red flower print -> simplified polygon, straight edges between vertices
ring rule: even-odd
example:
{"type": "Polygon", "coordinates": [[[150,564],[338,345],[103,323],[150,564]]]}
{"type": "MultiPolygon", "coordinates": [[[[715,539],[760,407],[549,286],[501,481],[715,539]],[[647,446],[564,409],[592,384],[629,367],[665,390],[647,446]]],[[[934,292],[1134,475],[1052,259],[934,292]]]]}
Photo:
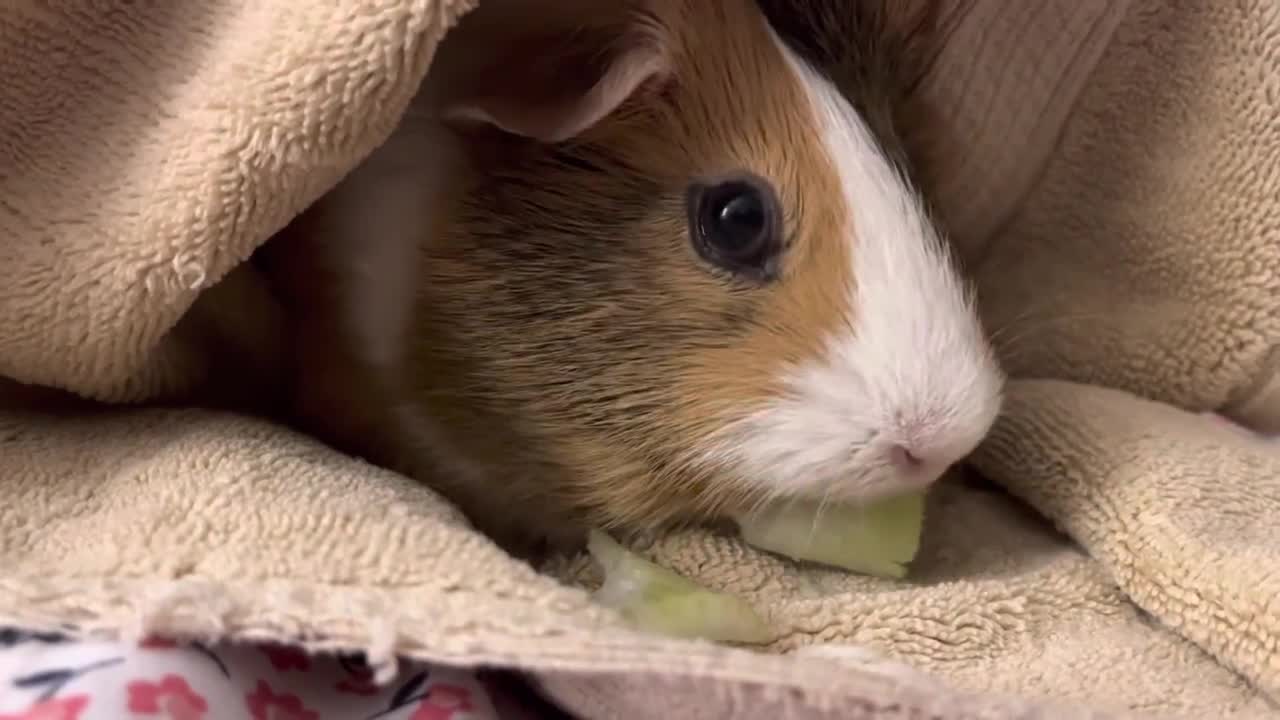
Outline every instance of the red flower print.
{"type": "Polygon", "coordinates": [[[140,680],[132,682],[127,686],[128,698],[128,708],[134,713],[144,715],[156,715],[173,720],[201,720],[208,711],[208,704],[204,697],[193,691],[185,679],[177,675],[165,675],[157,684],[140,680]]]}
{"type": "Polygon", "coordinates": [[[0,720],[77,720],[88,704],[90,699],[88,695],[76,695],[47,700],[33,705],[24,712],[15,715],[5,714],[0,714],[0,720]]]}
{"type": "Polygon", "coordinates": [[[245,694],[246,703],[255,720],[319,720],[319,714],[306,708],[299,697],[290,694],[276,695],[264,680],[259,680],[258,685],[252,693],[245,694]]]}
{"type": "Polygon", "coordinates": [[[451,720],[455,715],[473,710],[474,706],[471,701],[470,692],[467,688],[450,684],[441,683],[433,686],[412,715],[409,720],[451,720]]]}
{"type": "Polygon", "coordinates": [[[155,637],[149,637],[139,642],[139,647],[145,649],[169,649],[177,647],[176,641],[155,637]]]}
{"type": "Polygon", "coordinates": [[[263,645],[258,648],[268,657],[272,665],[276,670],[283,671],[291,669],[296,669],[305,671],[310,668],[310,659],[306,653],[295,647],[275,645],[263,645]]]}
{"type": "Polygon", "coordinates": [[[373,682],[371,673],[349,678],[344,679],[335,684],[335,688],[339,692],[363,696],[372,696],[381,693],[381,688],[373,682]]]}

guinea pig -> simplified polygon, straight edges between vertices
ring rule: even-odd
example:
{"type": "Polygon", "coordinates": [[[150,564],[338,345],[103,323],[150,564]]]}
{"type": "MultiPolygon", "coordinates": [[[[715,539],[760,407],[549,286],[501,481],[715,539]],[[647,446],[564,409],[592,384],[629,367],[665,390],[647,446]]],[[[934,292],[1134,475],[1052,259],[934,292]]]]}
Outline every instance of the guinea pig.
{"type": "Polygon", "coordinates": [[[836,3],[851,19],[841,86],[816,55],[782,36],[754,0],[625,0],[613,3],[486,0],[445,38],[424,86],[391,139],[272,243],[271,271],[296,320],[295,420],[331,443],[423,480],[457,503],[478,527],[509,547],[541,540],[574,542],[588,527],[639,530],[728,518],[792,497],[855,503],[929,486],[984,438],[1000,409],[1003,379],[962,276],[908,171],[886,105],[894,100],[889,79],[908,21],[891,10],[899,1],[836,3]]]}

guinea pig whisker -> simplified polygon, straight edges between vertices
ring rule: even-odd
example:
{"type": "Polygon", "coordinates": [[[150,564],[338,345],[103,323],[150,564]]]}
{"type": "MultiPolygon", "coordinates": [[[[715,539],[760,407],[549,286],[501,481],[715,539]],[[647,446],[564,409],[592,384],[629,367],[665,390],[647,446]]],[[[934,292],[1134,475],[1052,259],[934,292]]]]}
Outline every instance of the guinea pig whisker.
{"type": "Polygon", "coordinates": [[[759,488],[750,493],[755,496],[753,502],[744,504],[748,509],[741,514],[741,519],[750,520],[756,520],[766,511],[775,506],[780,501],[794,500],[794,496],[785,495],[780,493],[759,488]]]}
{"type": "Polygon", "coordinates": [[[811,546],[817,534],[825,510],[830,499],[831,491],[831,485],[827,484],[822,494],[814,514],[812,522],[809,536],[806,542],[806,546],[811,546]]]}
{"type": "Polygon", "coordinates": [[[1003,326],[994,329],[988,328],[988,339],[993,342],[1000,337],[1002,333],[1017,326],[1024,321],[1032,316],[1030,308],[1023,308],[1013,317],[1007,320],[1003,326]]]}
{"type": "Polygon", "coordinates": [[[1008,359],[1018,357],[1017,353],[1023,349],[1036,347],[1036,344],[1016,345],[1036,333],[1057,324],[1072,322],[1087,322],[1108,316],[1110,314],[1102,311],[1071,313],[1036,318],[1032,310],[1027,310],[1007,320],[1004,324],[990,332],[989,339],[992,346],[1002,358],[1008,359]]]}

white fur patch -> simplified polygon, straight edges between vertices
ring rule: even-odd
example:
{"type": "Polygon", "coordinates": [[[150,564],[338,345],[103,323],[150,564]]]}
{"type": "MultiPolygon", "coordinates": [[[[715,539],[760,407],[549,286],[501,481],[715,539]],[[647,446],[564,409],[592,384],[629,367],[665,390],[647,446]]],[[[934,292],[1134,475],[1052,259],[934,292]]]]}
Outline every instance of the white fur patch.
{"type": "Polygon", "coordinates": [[[845,204],[851,214],[850,253],[854,283],[849,289],[849,317],[827,341],[824,355],[784,371],[785,394],[719,434],[709,459],[733,462],[746,483],[773,496],[822,496],[845,501],[865,500],[929,485],[950,465],[966,456],[987,433],[999,410],[1003,380],[971,299],[917,195],[881,152],[869,127],[829,81],[820,76],[778,41],[812,100],[812,109],[843,187],[845,204]],[[907,471],[890,463],[889,449],[903,445],[926,461],[921,467],[907,471]]]}

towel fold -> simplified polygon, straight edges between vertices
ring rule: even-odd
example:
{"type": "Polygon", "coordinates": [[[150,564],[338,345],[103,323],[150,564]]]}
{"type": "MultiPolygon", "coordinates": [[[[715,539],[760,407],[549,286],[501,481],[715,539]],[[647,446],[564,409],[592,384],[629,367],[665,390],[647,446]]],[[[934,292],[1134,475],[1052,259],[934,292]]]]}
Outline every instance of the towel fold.
{"type": "Polygon", "coordinates": [[[212,385],[231,363],[271,363],[274,321],[234,267],[387,137],[426,71],[438,40],[476,0],[222,0],[180,6],[19,1],[0,17],[0,375],[0,430],[0,623],[119,638],[145,635],[290,642],[314,649],[363,649],[384,673],[399,658],[523,669],[565,708],[591,718],[740,717],[816,718],[1273,717],[1280,711],[1280,543],[1271,530],[1280,514],[1280,448],[1204,413],[1215,410],[1255,429],[1280,429],[1280,5],[1267,2],[1054,0],[1017,6],[1000,0],[952,0],[959,22],[920,93],[944,112],[924,177],[979,289],[984,313],[1013,377],[1006,412],[971,462],[933,492],[922,551],[906,582],[888,582],[787,562],[706,530],[674,533],[636,547],[685,575],[749,599],[780,634],[761,651],[645,636],[590,600],[587,560],[559,557],[540,572],[505,555],[432,490],[265,421],[189,405],[213,395],[232,408],[261,389],[212,385]]]}

